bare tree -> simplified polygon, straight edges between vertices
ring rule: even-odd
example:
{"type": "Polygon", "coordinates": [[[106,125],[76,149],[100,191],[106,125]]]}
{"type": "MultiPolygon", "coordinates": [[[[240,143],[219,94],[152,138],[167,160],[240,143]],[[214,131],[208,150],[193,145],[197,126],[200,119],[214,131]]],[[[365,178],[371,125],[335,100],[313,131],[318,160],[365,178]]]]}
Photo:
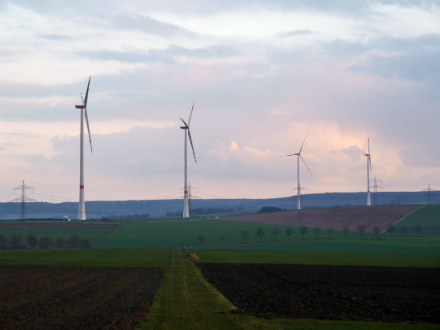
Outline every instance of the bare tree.
{"type": "Polygon", "coordinates": [[[418,224],[415,228],[415,230],[419,236],[420,231],[421,233],[422,227],[419,225],[418,224]]]}
{"type": "Polygon", "coordinates": [[[260,239],[261,242],[262,240],[262,236],[266,235],[265,234],[264,231],[261,227],[257,229],[257,235],[260,239]]]}
{"type": "Polygon", "coordinates": [[[198,240],[199,244],[203,245],[205,240],[205,237],[203,235],[199,235],[198,238],[198,240]]]}
{"type": "Polygon", "coordinates": [[[347,234],[349,231],[349,227],[346,225],[344,225],[342,229],[343,234],[344,232],[345,238],[347,238],[347,234]]]}
{"type": "Polygon", "coordinates": [[[15,249],[20,248],[22,247],[22,243],[21,236],[19,235],[14,235],[10,237],[9,242],[9,247],[15,249]]]}
{"type": "Polygon", "coordinates": [[[408,229],[406,226],[402,226],[404,227],[401,227],[401,231],[405,234],[403,235],[406,236],[406,233],[408,229]]]}
{"type": "Polygon", "coordinates": [[[303,240],[305,237],[305,235],[307,231],[307,227],[303,225],[302,225],[299,230],[302,235],[303,235],[303,240]]]}
{"type": "Polygon", "coordinates": [[[329,234],[331,239],[332,232],[334,231],[334,227],[330,226],[327,227],[327,231],[329,234]]]}
{"type": "Polygon", "coordinates": [[[373,231],[376,235],[376,239],[377,237],[380,232],[380,228],[377,226],[376,225],[373,229],[373,231]]]}
{"type": "Polygon", "coordinates": [[[293,233],[293,232],[292,228],[288,227],[285,231],[287,236],[288,236],[290,242],[290,238],[293,233]]]}
{"type": "Polygon", "coordinates": [[[29,245],[32,249],[36,247],[37,245],[37,238],[33,235],[29,235],[27,239],[27,241],[29,245]]]}
{"type": "Polygon", "coordinates": [[[0,249],[7,249],[8,247],[8,242],[6,238],[2,235],[0,235],[0,249]]]}
{"type": "Polygon", "coordinates": [[[82,244],[82,240],[77,237],[76,235],[71,235],[67,240],[67,244],[69,248],[79,248],[82,244]]]}
{"type": "Polygon", "coordinates": [[[279,233],[279,229],[275,228],[270,231],[272,235],[276,237],[279,233]]]}
{"type": "Polygon", "coordinates": [[[364,225],[358,225],[357,228],[358,231],[361,235],[361,239],[363,236],[364,231],[365,233],[366,227],[365,225],[364,225]]]}
{"type": "Polygon", "coordinates": [[[321,229],[319,227],[315,227],[317,228],[314,228],[314,232],[315,232],[317,239],[319,236],[319,234],[321,229]]]}
{"type": "Polygon", "coordinates": [[[92,247],[90,241],[86,239],[84,239],[83,242],[82,247],[85,248],[90,248],[92,247]]]}
{"type": "Polygon", "coordinates": [[[60,239],[55,240],[54,245],[55,247],[60,248],[65,248],[67,246],[67,242],[62,238],[58,238],[60,239]]]}
{"type": "Polygon", "coordinates": [[[221,240],[223,244],[226,240],[227,238],[227,236],[223,234],[222,236],[221,234],[221,240]]]}
{"type": "Polygon", "coordinates": [[[390,238],[392,234],[395,230],[395,229],[394,225],[391,225],[387,230],[390,234],[390,238]]]}
{"type": "Polygon", "coordinates": [[[43,249],[51,248],[53,245],[53,244],[52,240],[48,237],[41,237],[39,241],[39,247],[43,249]]]}
{"type": "Polygon", "coordinates": [[[245,244],[246,242],[247,236],[249,235],[249,231],[247,230],[241,230],[239,233],[239,235],[245,240],[245,244]]]}

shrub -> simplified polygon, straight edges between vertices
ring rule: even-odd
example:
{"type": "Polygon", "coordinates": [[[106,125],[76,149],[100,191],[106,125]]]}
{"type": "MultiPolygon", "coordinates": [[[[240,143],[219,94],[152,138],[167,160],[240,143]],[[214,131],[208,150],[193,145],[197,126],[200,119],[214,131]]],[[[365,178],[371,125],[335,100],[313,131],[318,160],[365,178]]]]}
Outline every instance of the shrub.
{"type": "Polygon", "coordinates": [[[290,238],[293,233],[293,232],[292,228],[288,227],[285,231],[287,236],[288,236],[290,242],[290,238]]]}
{"type": "Polygon", "coordinates": [[[67,246],[67,242],[64,239],[60,238],[55,241],[54,246],[61,249],[61,248],[65,248],[67,246]]]}
{"type": "Polygon", "coordinates": [[[35,248],[37,245],[37,238],[33,235],[29,235],[27,239],[27,241],[29,245],[31,248],[35,248]]]}
{"type": "Polygon", "coordinates": [[[266,235],[265,234],[264,231],[261,227],[257,229],[257,237],[259,237],[262,242],[262,236],[266,235]]]}
{"type": "Polygon", "coordinates": [[[22,247],[22,243],[21,236],[19,235],[14,235],[10,237],[9,242],[9,248],[16,249],[20,248],[22,247]]]}
{"type": "Polygon", "coordinates": [[[53,244],[52,240],[48,237],[41,237],[39,241],[39,246],[41,249],[45,249],[50,248],[54,245],[53,244]]]}
{"type": "Polygon", "coordinates": [[[299,228],[301,229],[299,230],[302,235],[303,235],[303,240],[305,237],[305,235],[307,231],[307,227],[303,225],[299,228]]]}

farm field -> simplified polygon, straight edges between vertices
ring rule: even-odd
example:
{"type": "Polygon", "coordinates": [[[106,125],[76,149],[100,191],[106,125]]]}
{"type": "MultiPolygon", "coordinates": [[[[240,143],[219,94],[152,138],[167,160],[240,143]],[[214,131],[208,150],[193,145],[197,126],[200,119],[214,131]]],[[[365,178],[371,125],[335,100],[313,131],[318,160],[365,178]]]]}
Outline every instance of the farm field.
{"type": "Polygon", "coordinates": [[[276,318],[367,321],[395,322],[440,323],[439,309],[440,305],[440,269],[349,266],[260,264],[230,264],[196,263],[205,278],[239,309],[255,317],[276,318]]]}
{"type": "Polygon", "coordinates": [[[440,268],[440,257],[436,255],[375,254],[345,253],[311,252],[253,251],[221,250],[195,249],[185,249],[184,253],[194,253],[201,258],[194,262],[229,263],[264,263],[287,264],[322,265],[383,266],[388,267],[409,267],[440,268]]]}
{"type": "Polygon", "coordinates": [[[425,206],[410,214],[401,221],[396,224],[396,227],[402,228],[400,227],[405,226],[409,228],[413,228],[419,224],[422,228],[440,228],[440,204],[431,204],[425,206]]]}
{"type": "Polygon", "coordinates": [[[356,230],[358,225],[366,225],[366,232],[372,232],[374,227],[377,226],[383,231],[393,224],[405,217],[409,213],[421,207],[421,205],[411,204],[404,204],[400,205],[386,205],[362,206],[331,208],[309,209],[289,211],[232,217],[222,218],[225,221],[233,221],[277,224],[297,226],[304,225],[308,227],[316,227],[326,229],[329,225],[336,229],[342,230],[344,226],[348,226],[352,230],[356,230]]]}
{"type": "Polygon", "coordinates": [[[34,268],[2,268],[0,274],[0,323],[3,330],[16,329],[123,329],[131,328],[145,317],[162,280],[164,271],[159,268],[125,269],[96,269],[34,268]]]}
{"type": "Polygon", "coordinates": [[[214,249],[243,250],[280,251],[317,252],[366,253],[406,254],[440,255],[440,237],[423,237],[399,238],[390,238],[378,239],[374,238],[366,239],[314,239],[277,242],[271,242],[259,244],[245,244],[225,246],[215,246],[214,249]]]}
{"type": "Polygon", "coordinates": [[[83,268],[141,268],[145,267],[150,268],[165,268],[169,266],[171,259],[171,250],[167,249],[58,249],[42,250],[0,250],[0,266],[15,267],[60,267],[83,268]]]}

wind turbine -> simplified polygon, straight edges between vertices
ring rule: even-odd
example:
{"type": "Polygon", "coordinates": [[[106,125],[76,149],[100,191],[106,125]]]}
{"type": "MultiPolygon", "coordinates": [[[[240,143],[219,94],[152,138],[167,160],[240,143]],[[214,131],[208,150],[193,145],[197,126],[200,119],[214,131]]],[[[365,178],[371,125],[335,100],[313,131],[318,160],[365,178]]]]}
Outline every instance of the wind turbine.
{"type": "Polygon", "coordinates": [[[367,205],[370,206],[371,206],[370,192],[370,187],[369,172],[372,171],[371,158],[369,143],[369,136],[368,139],[368,154],[365,154],[366,157],[367,155],[367,205]]]}
{"type": "Polygon", "coordinates": [[[188,187],[187,182],[187,137],[188,135],[189,139],[193,153],[195,162],[197,163],[193,145],[190,132],[190,124],[193,110],[194,106],[194,101],[193,104],[192,108],[188,122],[188,124],[181,118],[180,118],[184,124],[186,126],[181,126],[180,128],[184,130],[185,130],[185,139],[184,160],[184,203],[183,218],[189,218],[188,187]]]}
{"type": "Polygon", "coordinates": [[[298,193],[297,198],[297,209],[300,210],[301,208],[301,190],[299,172],[299,157],[303,161],[306,167],[309,171],[312,176],[312,174],[310,170],[301,155],[302,148],[307,137],[308,133],[307,134],[302,144],[299,152],[289,155],[285,155],[288,156],[297,156],[297,189],[298,193]]]}
{"type": "Polygon", "coordinates": [[[78,220],[86,220],[85,206],[84,193],[84,131],[83,127],[84,115],[86,120],[89,137],[90,146],[91,148],[91,152],[93,152],[90,131],[87,111],[87,107],[88,95],[91,77],[90,76],[84,100],[81,93],[82,105],[75,105],[75,108],[81,109],[80,142],[80,182],[79,203],[78,216],[78,220]]]}

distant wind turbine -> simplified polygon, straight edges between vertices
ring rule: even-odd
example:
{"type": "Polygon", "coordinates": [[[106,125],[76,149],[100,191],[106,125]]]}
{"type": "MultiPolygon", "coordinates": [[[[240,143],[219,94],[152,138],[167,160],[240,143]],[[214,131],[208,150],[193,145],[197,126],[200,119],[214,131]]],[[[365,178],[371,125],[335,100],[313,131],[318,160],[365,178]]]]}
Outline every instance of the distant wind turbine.
{"type": "Polygon", "coordinates": [[[299,152],[294,154],[288,155],[285,156],[297,156],[297,192],[298,190],[297,199],[297,209],[300,210],[301,208],[301,190],[299,172],[299,157],[303,161],[306,167],[309,171],[312,176],[312,174],[310,170],[301,155],[302,148],[307,137],[308,133],[307,134],[302,144],[299,152]]]}
{"type": "Polygon", "coordinates": [[[188,124],[181,118],[180,118],[184,124],[186,126],[181,126],[180,128],[185,130],[185,139],[184,160],[184,203],[183,218],[189,218],[188,187],[187,182],[187,137],[188,135],[189,139],[193,153],[194,159],[196,163],[197,163],[194,149],[190,132],[190,124],[193,110],[194,106],[194,101],[193,104],[192,108],[188,122],[188,124]]]}
{"type": "Polygon", "coordinates": [[[367,205],[370,206],[371,206],[370,192],[370,187],[369,172],[372,171],[371,158],[369,143],[369,136],[368,139],[368,153],[364,155],[367,156],[367,205]]]}
{"type": "Polygon", "coordinates": [[[93,152],[92,147],[91,137],[88,118],[87,109],[87,105],[89,89],[91,77],[90,76],[84,100],[81,93],[82,105],[75,105],[76,109],[81,109],[81,123],[80,128],[81,126],[80,139],[80,184],[79,203],[78,216],[78,220],[86,220],[85,206],[84,193],[84,133],[83,124],[84,120],[83,118],[85,112],[85,117],[89,136],[89,140],[91,149],[91,152],[93,152]]]}

